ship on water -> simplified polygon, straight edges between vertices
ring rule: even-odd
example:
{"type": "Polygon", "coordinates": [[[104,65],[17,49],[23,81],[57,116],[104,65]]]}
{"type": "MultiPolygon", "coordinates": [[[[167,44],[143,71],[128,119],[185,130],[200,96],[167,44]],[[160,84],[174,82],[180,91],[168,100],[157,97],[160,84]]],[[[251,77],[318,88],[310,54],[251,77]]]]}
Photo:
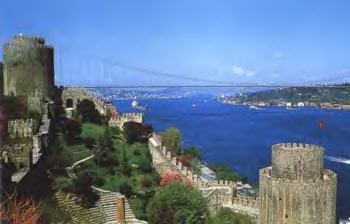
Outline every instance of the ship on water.
{"type": "Polygon", "coordinates": [[[147,109],[147,105],[142,105],[138,102],[135,100],[133,100],[131,104],[132,107],[139,110],[146,111],[147,109]]]}

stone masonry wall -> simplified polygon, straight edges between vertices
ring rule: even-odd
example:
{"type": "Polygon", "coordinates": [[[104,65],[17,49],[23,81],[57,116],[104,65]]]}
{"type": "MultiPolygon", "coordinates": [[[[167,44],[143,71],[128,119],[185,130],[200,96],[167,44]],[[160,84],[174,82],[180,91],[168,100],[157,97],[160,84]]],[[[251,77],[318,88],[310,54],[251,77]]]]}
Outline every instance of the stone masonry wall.
{"type": "Polygon", "coordinates": [[[49,98],[53,92],[54,82],[54,51],[52,47],[45,44],[45,39],[38,37],[31,37],[19,35],[13,37],[12,42],[3,44],[3,87],[4,95],[9,96],[13,95],[14,96],[28,97],[28,107],[30,111],[37,111],[41,113],[41,105],[35,104],[42,101],[42,99],[49,98]],[[37,97],[39,100],[32,99],[37,97]]]}
{"type": "Polygon", "coordinates": [[[275,161],[271,167],[264,168],[260,170],[259,190],[260,198],[260,211],[259,224],[290,224],[294,223],[307,224],[311,223],[330,224],[335,224],[336,192],[336,185],[337,181],[336,174],[329,170],[323,169],[323,162],[319,161],[323,149],[317,146],[302,144],[277,144],[272,149],[285,152],[278,152],[278,156],[272,154],[274,160],[283,158],[286,161],[293,161],[285,164],[293,164],[297,161],[295,165],[303,167],[293,167],[289,168],[279,161],[275,161]],[[276,164],[283,167],[274,168],[276,164]],[[304,164],[307,160],[312,164],[304,164]],[[295,174],[291,173],[290,170],[294,170],[295,174]],[[322,169],[321,174],[319,170],[322,169]]]}
{"type": "Polygon", "coordinates": [[[107,116],[113,107],[111,104],[106,102],[102,99],[98,97],[93,93],[84,88],[78,87],[65,87],[63,90],[62,95],[62,99],[63,105],[66,109],[68,101],[71,101],[72,103],[73,108],[76,108],[76,105],[81,101],[85,99],[91,100],[91,101],[95,103],[96,108],[101,115],[107,116]]]}
{"type": "Polygon", "coordinates": [[[124,123],[131,121],[141,123],[143,123],[143,113],[125,113],[120,116],[118,116],[115,118],[111,118],[109,121],[109,126],[112,127],[117,127],[121,129],[123,128],[124,123]]]}
{"type": "Polygon", "coordinates": [[[188,179],[192,182],[193,186],[197,188],[209,202],[209,207],[211,211],[215,212],[224,206],[228,207],[232,205],[234,194],[233,190],[236,186],[236,183],[234,181],[222,180],[209,181],[194,173],[181,163],[176,156],[172,156],[171,152],[166,149],[166,147],[162,146],[159,136],[155,134],[149,140],[149,147],[152,157],[153,164],[155,167],[158,173],[162,174],[165,170],[171,170],[180,173],[184,177],[188,179]]]}

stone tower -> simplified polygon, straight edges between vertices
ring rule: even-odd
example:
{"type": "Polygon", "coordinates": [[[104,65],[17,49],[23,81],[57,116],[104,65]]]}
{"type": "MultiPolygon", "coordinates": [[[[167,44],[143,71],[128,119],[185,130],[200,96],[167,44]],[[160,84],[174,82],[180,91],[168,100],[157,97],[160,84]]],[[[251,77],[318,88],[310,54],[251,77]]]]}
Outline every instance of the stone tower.
{"type": "Polygon", "coordinates": [[[3,94],[3,64],[4,63],[0,62],[0,105],[1,105],[3,94]]]}
{"type": "Polygon", "coordinates": [[[272,166],[260,170],[259,190],[260,200],[259,224],[311,224],[315,223],[322,224],[334,224],[336,221],[336,200],[337,178],[335,173],[323,168],[323,148],[315,145],[291,143],[283,143],[272,146],[272,166]]]}
{"type": "Polygon", "coordinates": [[[50,97],[52,93],[54,84],[54,51],[52,47],[45,44],[45,40],[40,37],[32,37],[20,35],[17,35],[12,38],[12,43],[5,43],[3,46],[3,91],[5,96],[12,96],[25,97],[27,100],[29,110],[36,110],[40,107],[40,103],[45,99],[50,97]]]}

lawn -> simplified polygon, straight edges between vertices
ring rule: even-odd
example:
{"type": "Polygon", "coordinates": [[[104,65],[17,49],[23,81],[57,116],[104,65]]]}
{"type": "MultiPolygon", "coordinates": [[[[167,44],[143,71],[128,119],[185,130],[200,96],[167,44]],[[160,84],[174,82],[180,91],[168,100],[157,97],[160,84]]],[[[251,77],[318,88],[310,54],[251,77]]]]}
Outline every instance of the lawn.
{"type": "Polygon", "coordinates": [[[84,139],[89,138],[91,138],[97,140],[104,132],[106,128],[104,125],[102,125],[91,123],[83,123],[82,126],[82,132],[80,136],[80,137],[84,139]]]}

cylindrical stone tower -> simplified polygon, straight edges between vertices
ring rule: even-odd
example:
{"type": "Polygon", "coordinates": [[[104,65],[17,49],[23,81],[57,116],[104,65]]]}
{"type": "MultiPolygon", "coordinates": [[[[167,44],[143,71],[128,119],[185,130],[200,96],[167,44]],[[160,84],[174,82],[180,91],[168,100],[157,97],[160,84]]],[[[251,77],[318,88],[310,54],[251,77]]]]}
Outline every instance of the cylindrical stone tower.
{"type": "Polygon", "coordinates": [[[314,223],[325,224],[334,224],[336,215],[336,187],[337,181],[336,174],[329,170],[323,169],[323,148],[319,146],[299,143],[283,143],[272,146],[272,167],[264,168],[260,170],[259,190],[260,201],[259,224],[310,224],[314,223]]]}
{"type": "Polygon", "coordinates": [[[26,97],[28,100],[29,107],[35,108],[38,105],[29,105],[32,103],[38,102],[45,98],[49,98],[52,93],[54,84],[54,51],[52,47],[45,44],[45,40],[40,37],[30,37],[21,35],[13,36],[12,42],[3,44],[3,87],[4,95],[11,96],[17,96],[26,97]]]}

